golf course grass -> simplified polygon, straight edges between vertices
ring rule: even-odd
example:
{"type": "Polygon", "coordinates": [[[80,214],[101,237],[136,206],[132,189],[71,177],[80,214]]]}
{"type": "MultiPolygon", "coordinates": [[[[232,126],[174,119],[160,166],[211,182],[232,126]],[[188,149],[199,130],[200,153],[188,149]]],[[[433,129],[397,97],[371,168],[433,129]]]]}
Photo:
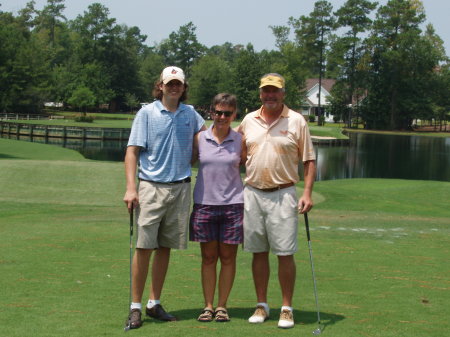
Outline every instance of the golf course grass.
{"type": "MultiPolygon", "coordinates": [[[[36,336],[123,336],[129,298],[129,218],[122,200],[125,184],[123,163],[91,161],[84,159],[78,152],[50,145],[0,139],[0,336],[11,337],[36,336]]],[[[323,336],[346,337],[368,336],[391,337],[445,337],[450,332],[450,182],[373,179],[351,179],[316,182],[314,189],[315,206],[309,214],[309,220],[321,317],[323,324],[323,336]]],[[[131,336],[310,336],[317,327],[317,315],[304,222],[299,218],[299,251],[296,255],[297,267],[297,281],[294,301],[296,326],[289,330],[279,330],[277,324],[281,297],[277,279],[276,257],[271,256],[272,268],[269,288],[270,320],[260,325],[252,325],[246,322],[256,303],[251,272],[251,255],[239,249],[236,279],[228,304],[231,323],[200,323],[195,320],[203,306],[200,276],[200,252],[198,243],[190,243],[187,250],[173,252],[162,300],[163,307],[180,318],[179,322],[161,323],[146,317],[143,327],[126,333],[131,336]]]]}

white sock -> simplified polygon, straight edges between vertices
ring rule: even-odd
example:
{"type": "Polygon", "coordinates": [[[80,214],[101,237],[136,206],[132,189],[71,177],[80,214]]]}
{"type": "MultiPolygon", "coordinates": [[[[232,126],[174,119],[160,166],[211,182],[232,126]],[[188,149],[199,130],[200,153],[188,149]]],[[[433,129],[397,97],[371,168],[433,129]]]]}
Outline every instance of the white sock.
{"type": "Polygon", "coordinates": [[[151,308],[157,304],[160,304],[160,300],[155,300],[149,299],[148,303],[147,304],[147,308],[151,309],[151,308]]]}
{"type": "Polygon", "coordinates": [[[293,310],[293,308],[289,306],[282,306],[281,309],[281,311],[286,310],[288,310],[292,312],[293,310]]]}
{"type": "Polygon", "coordinates": [[[142,311],[142,304],[140,303],[132,302],[130,306],[130,307],[131,310],[136,309],[140,309],[138,310],[142,311]]]}
{"type": "Polygon", "coordinates": [[[264,302],[260,302],[256,304],[258,305],[256,306],[263,306],[267,314],[269,315],[270,310],[268,304],[264,302]]]}

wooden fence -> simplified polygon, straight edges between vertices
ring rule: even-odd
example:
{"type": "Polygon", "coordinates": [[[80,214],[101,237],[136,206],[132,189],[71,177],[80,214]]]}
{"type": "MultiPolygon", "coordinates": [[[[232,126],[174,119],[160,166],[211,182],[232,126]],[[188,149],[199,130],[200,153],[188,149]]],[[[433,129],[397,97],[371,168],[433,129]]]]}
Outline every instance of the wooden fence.
{"type": "Polygon", "coordinates": [[[56,115],[45,115],[29,114],[9,113],[0,113],[0,121],[5,120],[3,121],[12,120],[48,120],[61,119],[65,119],[65,117],[64,116],[56,115]]]}
{"type": "Polygon", "coordinates": [[[19,136],[64,138],[90,139],[113,140],[128,140],[130,133],[130,129],[122,128],[101,128],[87,127],[65,126],[57,126],[33,124],[26,124],[14,122],[0,121],[0,133],[4,134],[19,136]]]}

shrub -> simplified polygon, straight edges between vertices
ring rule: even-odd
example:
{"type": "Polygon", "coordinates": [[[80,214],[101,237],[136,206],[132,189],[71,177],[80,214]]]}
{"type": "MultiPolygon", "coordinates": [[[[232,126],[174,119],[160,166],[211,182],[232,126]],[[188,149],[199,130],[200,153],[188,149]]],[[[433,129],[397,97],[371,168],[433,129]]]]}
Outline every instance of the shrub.
{"type": "Polygon", "coordinates": [[[309,122],[315,122],[315,117],[316,119],[315,115],[309,115],[308,118],[309,118],[309,122]]]}
{"type": "Polygon", "coordinates": [[[318,125],[323,126],[325,125],[325,116],[321,115],[320,117],[319,115],[318,121],[318,125]]]}
{"type": "Polygon", "coordinates": [[[74,120],[76,121],[74,122],[81,122],[92,123],[94,121],[94,117],[93,116],[83,115],[79,115],[77,116],[76,116],[74,120]]]}

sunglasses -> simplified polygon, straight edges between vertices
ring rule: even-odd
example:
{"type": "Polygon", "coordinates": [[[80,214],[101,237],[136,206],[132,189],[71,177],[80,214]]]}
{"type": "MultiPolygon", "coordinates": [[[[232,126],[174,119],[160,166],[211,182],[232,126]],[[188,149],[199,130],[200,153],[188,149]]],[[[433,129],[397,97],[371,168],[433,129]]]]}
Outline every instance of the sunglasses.
{"type": "Polygon", "coordinates": [[[229,117],[233,115],[233,111],[225,111],[216,110],[212,111],[219,117],[222,117],[220,116],[225,115],[225,117],[229,117]]]}

